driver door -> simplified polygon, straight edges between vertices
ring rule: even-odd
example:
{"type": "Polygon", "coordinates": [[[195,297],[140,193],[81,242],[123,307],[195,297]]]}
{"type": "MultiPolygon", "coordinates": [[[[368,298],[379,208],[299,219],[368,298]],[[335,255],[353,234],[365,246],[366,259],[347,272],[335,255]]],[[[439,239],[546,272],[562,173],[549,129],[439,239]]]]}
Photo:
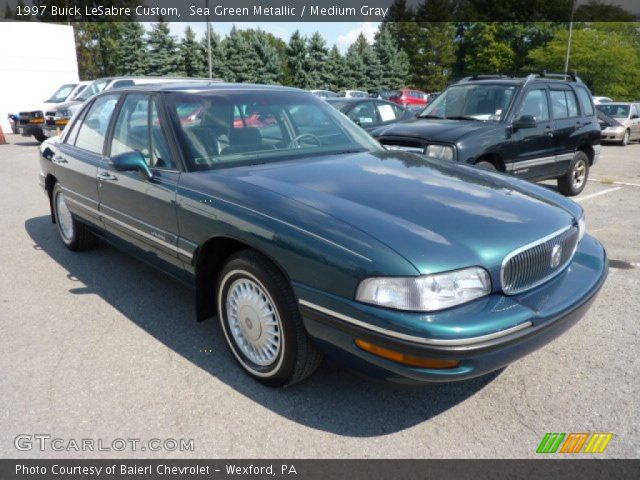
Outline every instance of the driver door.
{"type": "Polygon", "coordinates": [[[544,177],[555,162],[555,148],[553,123],[549,111],[549,103],[547,89],[543,86],[533,86],[525,94],[519,108],[514,116],[514,121],[526,115],[535,117],[536,123],[535,128],[513,128],[507,146],[508,150],[504,156],[507,160],[506,169],[521,178],[533,179],[544,177]]]}
{"type": "Polygon", "coordinates": [[[107,230],[113,234],[147,253],[148,259],[154,263],[158,260],[182,269],[177,252],[178,227],[175,200],[180,173],[169,149],[163,120],[159,114],[158,99],[154,96],[142,93],[129,93],[121,104],[106,151],[106,160],[99,166],[97,177],[101,216],[107,230]],[[152,173],[152,178],[147,178],[137,171],[116,171],[110,161],[114,156],[133,151],[141,152],[152,173]]]}

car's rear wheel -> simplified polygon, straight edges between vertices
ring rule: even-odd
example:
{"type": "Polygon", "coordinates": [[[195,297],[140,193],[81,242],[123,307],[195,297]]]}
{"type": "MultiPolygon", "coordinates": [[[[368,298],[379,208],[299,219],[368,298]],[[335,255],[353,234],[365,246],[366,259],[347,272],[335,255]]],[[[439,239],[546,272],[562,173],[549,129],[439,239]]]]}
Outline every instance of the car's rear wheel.
{"type": "Polygon", "coordinates": [[[497,171],[497,169],[493,163],[486,161],[480,161],[476,163],[475,162],[475,166],[481,169],[491,171],[497,171]]]}
{"type": "Polygon", "coordinates": [[[84,225],[76,220],[71,213],[68,207],[65,195],[59,183],[56,183],[53,189],[52,198],[52,203],[58,231],[61,238],[66,247],[73,251],[78,251],[88,249],[96,245],[97,239],[84,225]]]}
{"type": "Polygon", "coordinates": [[[302,380],[311,374],[321,362],[321,355],[310,339],[304,328],[295,296],[286,278],[267,258],[252,250],[244,250],[231,257],[220,274],[216,290],[218,314],[228,346],[241,367],[256,380],[271,386],[289,385],[302,380]]]}
{"type": "Polygon", "coordinates": [[[624,134],[623,138],[620,142],[620,145],[623,146],[627,146],[628,142],[629,142],[630,134],[629,130],[626,130],[624,134]]]}
{"type": "Polygon", "coordinates": [[[567,196],[575,196],[582,192],[586,185],[589,171],[589,159],[585,152],[581,151],[577,151],[574,156],[567,171],[562,177],[558,178],[558,190],[563,194],[567,196]]]}

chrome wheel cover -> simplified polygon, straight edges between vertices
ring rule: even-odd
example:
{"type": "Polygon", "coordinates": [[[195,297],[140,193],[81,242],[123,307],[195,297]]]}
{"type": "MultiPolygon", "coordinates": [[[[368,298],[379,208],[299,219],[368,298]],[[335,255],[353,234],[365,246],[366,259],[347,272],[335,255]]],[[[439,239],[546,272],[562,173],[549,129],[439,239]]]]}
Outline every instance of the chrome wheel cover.
{"type": "Polygon", "coordinates": [[[64,193],[60,192],[56,196],[56,219],[61,235],[66,242],[70,242],[73,237],[73,218],[66,204],[64,193]]]}
{"type": "Polygon", "coordinates": [[[243,277],[234,281],[229,287],[226,297],[226,314],[229,327],[235,344],[246,357],[253,363],[260,366],[271,366],[278,358],[282,344],[281,331],[282,333],[281,323],[278,313],[271,298],[264,288],[257,282],[251,279],[243,277]]]}
{"type": "Polygon", "coordinates": [[[583,160],[579,160],[575,165],[572,174],[572,183],[574,188],[577,189],[583,185],[586,180],[586,173],[587,169],[586,164],[583,160]]]}

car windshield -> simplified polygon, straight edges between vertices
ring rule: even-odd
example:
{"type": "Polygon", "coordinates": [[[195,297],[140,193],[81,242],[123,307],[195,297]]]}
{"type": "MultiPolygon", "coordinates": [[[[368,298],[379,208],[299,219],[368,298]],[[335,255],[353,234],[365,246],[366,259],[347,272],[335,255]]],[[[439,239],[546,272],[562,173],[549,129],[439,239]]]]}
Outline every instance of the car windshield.
{"type": "Polygon", "coordinates": [[[628,118],[630,110],[630,105],[614,104],[608,103],[604,104],[597,105],[598,109],[610,117],[617,118],[628,118]]]}
{"type": "Polygon", "coordinates": [[[503,119],[511,104],[516,89],[515,85],[488,84],[463,84],[450,87],[423,110],[419,117],[424,118],[446,118],[491,121],[498,121],[503,119]]]}
{"type": "Polygon", "coordinates": [[[65,101],[76,85],[74,84],[65,84],[56,91],[45,103],[61,103],[65,101]]]}
{"type": "Polygon", "coordinates": [[[343,101],[337,101],[333,100],[327,103],[338,110],[343,111],[345,107],[346,107],[351,104],[351,102],[343,101]]]}
{"type": "Polygon", "coordinates": [[[76,100],[84,102],[85,101],[94,95],[101,92],[106,86],[109,82],[108,78],[103,80],[97,80],[88,85],[80,95],[76,97],[76,100]]]}
{"type": "Polygon", "coordinates": [[[80,85],[77,90],[77,91],[73,97],[72,96],[71,100],[76,101],[79,99],[82,93],[86,88],[86,85],[80,85]]]}
{"type": "Polygon", "coordinates": [[[381,146],[363,131],[327,103],[311,94],[301,92],[263,91],[215,91],[203,93],[173,93],[168,96],[168,105],[174,124],[179,125],[181,140],[195,170],[203,170],[269,162],[298,157],[321,155],[333,155],[350,152],[383,150],[381,146]]]}

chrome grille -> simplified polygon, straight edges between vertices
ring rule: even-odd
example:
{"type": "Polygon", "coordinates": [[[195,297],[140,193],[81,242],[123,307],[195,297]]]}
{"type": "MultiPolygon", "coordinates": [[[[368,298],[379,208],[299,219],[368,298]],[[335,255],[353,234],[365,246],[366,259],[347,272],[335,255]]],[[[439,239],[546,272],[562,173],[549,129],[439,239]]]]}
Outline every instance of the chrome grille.
{"type": "Polygon", "coordinates": [[[506,257],[502,264],[501,277],[503,291],[507,294],[515,294],[530,289],[547,281],[562,271],[571,260],[577,246],[579,233],[577,226],[573,226],[515,251],[506,257]]]}

